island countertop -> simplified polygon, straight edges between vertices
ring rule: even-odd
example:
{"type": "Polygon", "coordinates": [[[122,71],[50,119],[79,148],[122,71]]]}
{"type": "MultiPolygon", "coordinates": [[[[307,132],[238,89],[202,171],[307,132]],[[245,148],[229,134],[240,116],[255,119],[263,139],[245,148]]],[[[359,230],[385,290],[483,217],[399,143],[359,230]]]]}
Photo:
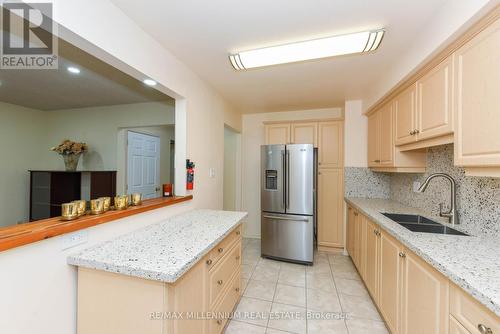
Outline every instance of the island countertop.
{"type": "MultiPolygon", "coordinates": [[[[444,225],[451,226],[439,219],[421,210],[409,207],[391,200],[358,198],[346,198],[347,203],[375,222],[404,245],[485,306],[500,317],[500,262],[498,258],[500,254],[500,243],[498,239],[485,237],[446,235],[413,232],[386,217],[381,213],[399,213],[418,214],[437,220],[444,225]]],[[[458,224],[455,229],[461,229],[458,224]]]]}
{"type": "Polygon", "coordinates": [[[67,262],[72,265],[169,283],[173,283],[198,262],[206,254],[236,228],[247,215],[247,212],[241,212],[210,210],[193,210],[188,212],[168,218],[163,221],[148,226],[94,246],[68,257],[67,262]]]}

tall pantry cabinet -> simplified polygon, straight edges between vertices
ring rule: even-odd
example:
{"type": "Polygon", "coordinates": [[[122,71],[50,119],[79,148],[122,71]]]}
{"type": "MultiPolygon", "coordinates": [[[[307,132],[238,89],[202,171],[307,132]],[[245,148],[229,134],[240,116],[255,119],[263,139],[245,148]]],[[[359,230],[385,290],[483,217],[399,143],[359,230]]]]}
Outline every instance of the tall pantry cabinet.
{"type": "Polygon", "coordinates": [[[318,247],[323,250],[343,247],[343,227],[344,205],[343,197],[344,189],[344,133],[344,119],[328,119],[324,120],[290,121],[284,122],[265,122],[265,132],[266,144],[313,144],[318,150],[318,187],[317,191],[318,247]]]}

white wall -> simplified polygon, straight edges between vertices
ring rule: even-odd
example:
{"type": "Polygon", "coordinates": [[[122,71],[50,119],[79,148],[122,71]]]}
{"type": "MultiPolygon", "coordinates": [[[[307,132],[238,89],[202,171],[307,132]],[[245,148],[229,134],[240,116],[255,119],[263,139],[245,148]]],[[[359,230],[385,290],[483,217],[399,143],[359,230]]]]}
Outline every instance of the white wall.
{"type": "Polygon", "coordinates": [[[44,147],[38,143],[45,143],[48,122],[42,111],[0,102],[0,150],[1,154],[0,161],[0,227],[28,221],[29,217],[29,176],[28,169],[37,169],[42,167],[39,163],[43,154],[43,150],[47,151],[49,147],[44,147]]]}
{"type": "MultiPolygon", "coordinates": [[[[60,34],[92,53],[104,58],[112,64],[138,78],[146,76],[155,79],[164,91],[176,99],[176,124],[186,124],[184,135],[187,141],[186,152],[188,157],[196,162],[194,200],[188,203],[165,208],[89,229],[90,242],[78,248],[86,247],[93,243],[115,237],[124,233],[155,222],[169,216],[197,207],[222,208],[223,133],[224,121],[237,129],[241,127],[238,116],[233,114],[233,109],[209,86],[200,79],[187,67],[148,35],[108,0],[54,0],[54,18],[67,29],[60,29],[60,34]],[[215,178],[209,178],[208,171],[211,166],[216,170],[215,178]],[[185,123],[177,114],[177,110],[185,110],[185,123]]],[[[77,283],[76,268],[66,265],[66,255],[79,249],[61,251],[60,238],[54,238],[0,253],[0,328],[2,333],[30,334],[34,333],[67,334],[76,333],[76,293],[77,283]]],[[[176,132],[176,143],[180,145],[177,152],[184,150],[176,132]]],[[[178,177],[184,181],[180,172],[178,177]]]]}
{"type": "Polygon", "coordinates": [[[327,109],[318,109],[297,111],[265,113],[247,114],[243,115],[242,122],[242,209],[250,213],[244,224],[244,236],[258,238],[260,237],[260,146],[265,144],[265,134],[263,121],[282,121],[295,120],[318,119],[342,117],[342,108],[331,108],[327,109]]]}
{"type": "Polygon", "coordinates": [[[345,102],[345,123],[344,127],[345,135],[345,167],[367,167],[367,117],[363,115],[363,105],[361,100],[351,100],[345,102]]]}
{"type": "Polygon", "coordinates": [[[233,211],[236,209],[236,199],[237,169],[237,154],[239,150],[238,145],[238,138],[239,134],[227,127],[224,127],[224,164],[223,181],[224,185],[223,196],[223,209],[233,211]]]}

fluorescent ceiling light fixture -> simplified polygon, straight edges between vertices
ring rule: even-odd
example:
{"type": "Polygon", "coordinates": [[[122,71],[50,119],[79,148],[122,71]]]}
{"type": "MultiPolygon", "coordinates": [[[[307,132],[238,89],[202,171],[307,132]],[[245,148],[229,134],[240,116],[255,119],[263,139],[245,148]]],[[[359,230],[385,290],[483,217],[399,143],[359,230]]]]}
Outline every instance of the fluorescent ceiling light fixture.
{"type": "Polygon", "coordinates": [[[287,44],[240,52],[229,56],[230,61],[233,67],[238,70],[302,61],[351,54],[374,51],[378,48],[384,35],[384,29],[375,30],[335,36],[324,38],[287,44]]]}
{"type": "Polygon", "coordinates": [[[70,66],[71,67],[67,67],[67,70],[72,73],[74,74],[78,74],[80,73],[80,69],[76,67],[70,66]]]}
{"type": "Polygon", "coordinates": [[[151,79],[145,79],[144,78],[143,83],[149,86],[154,86],[158,83],[157,82],[151,79]]]}

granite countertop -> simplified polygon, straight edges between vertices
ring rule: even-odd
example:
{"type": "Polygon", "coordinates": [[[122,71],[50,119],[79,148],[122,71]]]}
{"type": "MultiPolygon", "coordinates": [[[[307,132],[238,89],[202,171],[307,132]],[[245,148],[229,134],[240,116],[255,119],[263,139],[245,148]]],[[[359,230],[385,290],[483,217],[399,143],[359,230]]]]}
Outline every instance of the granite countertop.
{"type": "Polygon", "coordinates": [[[169,283],[173,283],[192,267],[205,255],[231,232],[247,216],[247,212],[218,211],[214,210],[194,210],[186,213],[174,216],[159,222],[89,248],[68,257],[67,262],[72,265],[169,283]]]}
{"type": "MultiPolygon", "coordinates": [[[[436,220],[444,225],[451,226],[440,217],[435,217],[421,210],[409,207],[394,201],[381,199],[346,198],[347,203],[368,217],[397,239],[405,246],[419,256],[497,315],[500,316],[500,262],[498,258],[500,254],[500,240],[496,238],[490,238],[470,236],[442,235],[437,234],[412,232],[381,214],[382,213],[398,213],[419,214],[436,220]]],[[[460,225],[456,225],[455,229],[460,230],[460,225]]]]}

